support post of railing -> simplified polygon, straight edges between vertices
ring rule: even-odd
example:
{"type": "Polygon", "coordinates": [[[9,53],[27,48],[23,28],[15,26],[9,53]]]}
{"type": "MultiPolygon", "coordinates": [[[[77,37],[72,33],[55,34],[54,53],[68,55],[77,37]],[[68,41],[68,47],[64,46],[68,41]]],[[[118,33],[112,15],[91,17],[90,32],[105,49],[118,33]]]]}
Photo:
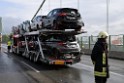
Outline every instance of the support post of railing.
{"type": "Polygon", "coordinates": [[[124,34],[123,36],[123,52],[124,50],[124,34]]]}
{"type": "Polygon", "coordinates": [[[111,51],[111,35],[109,35],[109,51],[111,51]]]}
{"type": "Polygon", "coordinates": [[[81,38],[81,50],[83,45],[82,37],[81,38]]]}
{"type": "Polygon", "coordinates": [[[91,46],[91,40],[90,42],[91,38],[89,35],[89,50],[91,46]]]}

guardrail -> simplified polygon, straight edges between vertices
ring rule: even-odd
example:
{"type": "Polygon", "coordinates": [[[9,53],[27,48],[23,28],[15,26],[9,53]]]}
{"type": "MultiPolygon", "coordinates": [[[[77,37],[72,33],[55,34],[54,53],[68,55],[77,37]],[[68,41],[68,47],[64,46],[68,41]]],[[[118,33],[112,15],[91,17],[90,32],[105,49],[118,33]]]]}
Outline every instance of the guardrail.
{"type": "MultiPolygon", "coordinates": [[[[107,41],[108,42],[109,50],[109,57],[120,59],[124,59],[124,35],[110,35],[107,41]]],[[[91,54],[92,48],[93,50],[94,45],[97,40],[98,37],[96,36],[83,36],[81,37],[77,37],[77,39],[81,47],[82,51],[86,54],[91,54]]]]}

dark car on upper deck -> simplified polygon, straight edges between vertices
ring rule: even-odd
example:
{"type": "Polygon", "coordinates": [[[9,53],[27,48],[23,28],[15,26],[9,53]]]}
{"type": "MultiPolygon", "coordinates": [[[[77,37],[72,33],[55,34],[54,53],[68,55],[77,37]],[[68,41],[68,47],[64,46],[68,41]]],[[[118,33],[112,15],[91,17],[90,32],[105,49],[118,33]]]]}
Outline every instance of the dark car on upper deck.
{"type": "Polygon", "coordinates": [[[75,29],[76,31],[80,31],[81,29],[84,25],[83,21],[82,20],[81,16],[78,10],[73,8],[56,8],[58,9],[53,9],[52,12],[51,10],[43,21],[43,27],[55,30],[59,30],[70,29],[75,29]]]}

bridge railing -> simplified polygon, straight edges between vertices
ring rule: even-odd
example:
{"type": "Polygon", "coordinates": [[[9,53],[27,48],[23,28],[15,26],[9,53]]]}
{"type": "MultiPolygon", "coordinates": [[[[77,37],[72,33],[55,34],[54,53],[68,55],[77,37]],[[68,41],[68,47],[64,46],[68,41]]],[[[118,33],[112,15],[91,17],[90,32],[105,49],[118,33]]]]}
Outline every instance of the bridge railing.
{"type": "MultiPolygon", "coordinates": [[[[109,51],[113,51],[124,52],[124,35],[110,35],[107,40],[109,48],[109,51]]],[[[77,39],[82,49],[87,49],[92,50],[94,46],[95,42],[96,42],[98,37],[96,36],[90,35],[92,36],[85,36],[77,37],[77,39]]]]}

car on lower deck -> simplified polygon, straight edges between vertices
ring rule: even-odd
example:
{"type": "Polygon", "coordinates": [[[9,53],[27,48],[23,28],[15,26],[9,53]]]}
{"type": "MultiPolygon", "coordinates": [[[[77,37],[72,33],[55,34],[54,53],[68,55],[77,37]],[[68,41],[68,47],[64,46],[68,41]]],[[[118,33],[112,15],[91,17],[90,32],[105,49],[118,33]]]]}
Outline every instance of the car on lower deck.
{"type": "Polygon", "coordinates": [[[74,60],[78,62],[80,61],[80,56],[81,50],[79,44],[78,44],[74,35],[66,34],[49,34],[51,35],[46,35],[42,36],[40,40],[42,41],[42,45],[43,49],[47,50],[43,52],[47,55],[50,55],[50,57],[61,60],[74,60]]]}

